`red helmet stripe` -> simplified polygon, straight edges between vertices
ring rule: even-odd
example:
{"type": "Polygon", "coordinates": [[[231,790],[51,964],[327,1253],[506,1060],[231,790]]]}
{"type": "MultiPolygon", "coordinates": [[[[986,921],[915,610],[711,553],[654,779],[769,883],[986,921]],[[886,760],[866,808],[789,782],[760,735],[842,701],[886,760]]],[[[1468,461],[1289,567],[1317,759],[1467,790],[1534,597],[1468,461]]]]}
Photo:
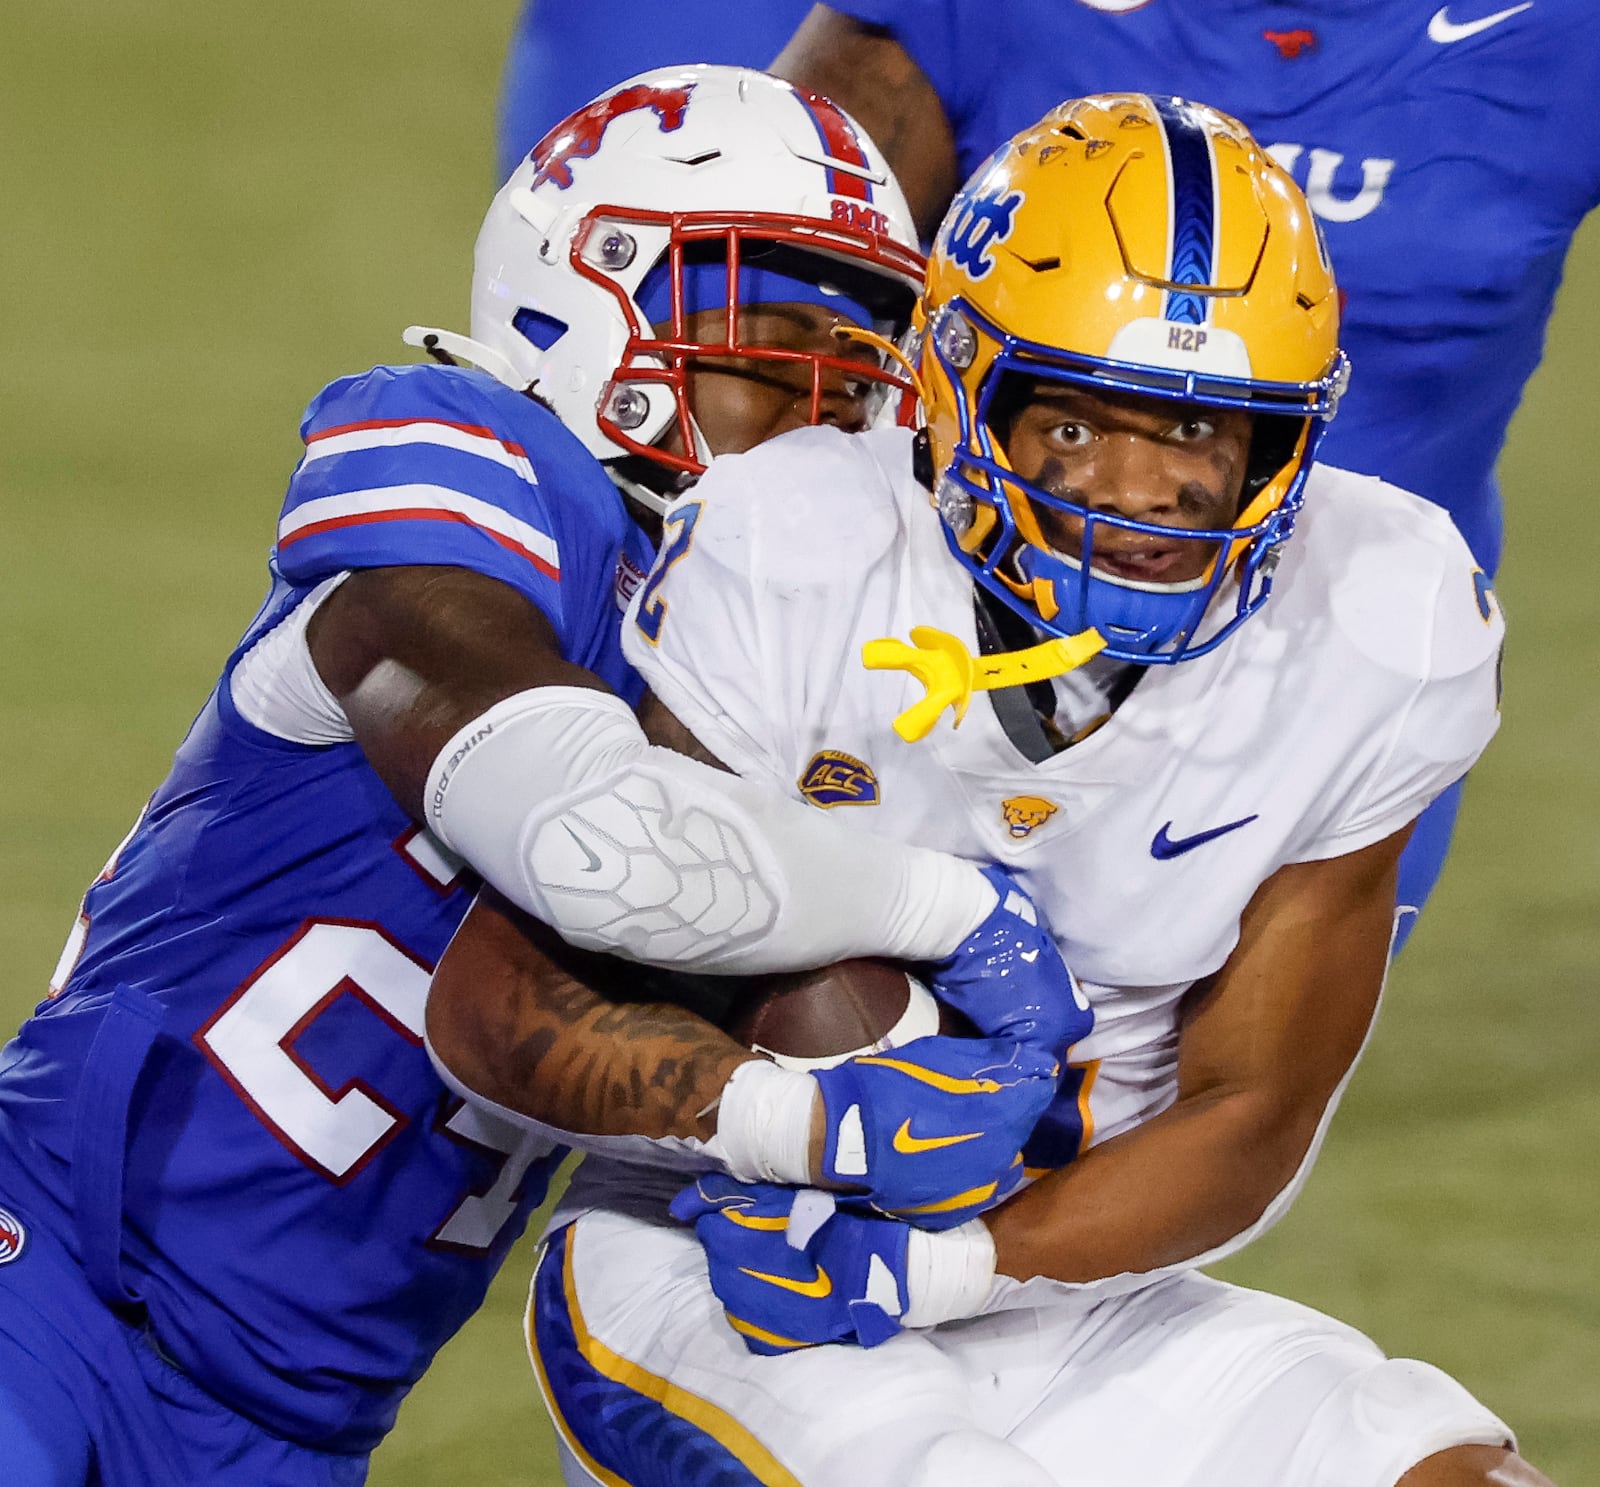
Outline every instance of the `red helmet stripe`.
{"type": "MultiPolygon", "coordinates": [[[[807,110],[817,130],[826,154],[834,159],[870,170],[870,162],[857,131],[846,115],[829,98],[796,85],[793,90],[807,110]]],[[[864,177],[828,166],[827,171],[827,189],[830,194],[871,202],[871,182],[864,177]]]]}

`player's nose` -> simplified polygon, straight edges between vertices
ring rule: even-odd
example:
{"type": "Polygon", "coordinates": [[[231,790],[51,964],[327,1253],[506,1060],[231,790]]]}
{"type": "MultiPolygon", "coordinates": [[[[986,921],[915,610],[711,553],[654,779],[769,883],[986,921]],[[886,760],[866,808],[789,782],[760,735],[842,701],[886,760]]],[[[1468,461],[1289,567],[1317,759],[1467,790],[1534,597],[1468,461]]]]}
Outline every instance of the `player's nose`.
{"type": "Polygon", "coordinates": [[[1079,483],[1087,506],[1093,511],[1153,522],[1163,522],[1177,514],[1183,479],[1169,465],[1159,444],[1136,435],[1121,435],[1103,439],[1089,477],[1079,483]]]}

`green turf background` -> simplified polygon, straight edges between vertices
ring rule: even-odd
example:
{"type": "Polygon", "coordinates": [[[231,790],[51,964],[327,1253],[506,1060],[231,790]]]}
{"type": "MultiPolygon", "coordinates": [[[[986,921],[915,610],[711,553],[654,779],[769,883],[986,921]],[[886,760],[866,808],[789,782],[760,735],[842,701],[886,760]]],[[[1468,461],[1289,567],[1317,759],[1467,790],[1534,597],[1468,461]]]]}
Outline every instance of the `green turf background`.
{"type": "MultiPolygon", "coordinates": [[[[464,327],[472,236],[491,188],[491,98],[515,0],[177,3],[169,0],[0,5],[0,760],[0,1023],[9,1032],[43,989],[83,888],[130,823],[263,591],[263,563],[305,400],[333,376],[406,355],[397,331],[411,320],[464,327]]],[[[1428,1358],[1457,1374],[1519,1428],[1527,1453],[1571,1487],[1600,1459],[1600,1015],[1594,982],[1600,966],[1600,595],[1592,476],[1600,461],[1593,370],[1600,331],[1600,231],[1579,239],[1549,347],[1503,462],[1512,533],[1501,592],[1511,620],[1505,729],[1473,781],[1451,870],[1394,979],[1384,1018],[1311,1185],[1290,1219],[1226,1272],[1335,1312],[1398,1352],[1428,1358]]],[[[383,1487],[555,1482],[517,1328],[526,1269],[525,1252],[406,1407],[372,1474],[383,1487]]]]}

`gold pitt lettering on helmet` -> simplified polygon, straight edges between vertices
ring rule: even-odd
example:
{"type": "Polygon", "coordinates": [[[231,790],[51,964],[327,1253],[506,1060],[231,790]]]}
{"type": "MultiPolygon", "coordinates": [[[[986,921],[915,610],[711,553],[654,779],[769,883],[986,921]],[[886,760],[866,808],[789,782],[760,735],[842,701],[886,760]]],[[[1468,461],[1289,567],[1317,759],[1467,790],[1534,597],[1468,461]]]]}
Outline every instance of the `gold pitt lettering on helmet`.
{"type": "Polygon", "coordinates": [[[802,796],[823,810],[845,805],[878,805],[881,798],[877,777],[870,765],[848,754],[835,750],[822,750],[811,759],[797,782],[802,796]]]}
{"type": "Polygon", "coordinates": [[[1024,795],[1006,799],[1001,802],[1002,817],[1012,837],[1025,838],[1055,815],[1059,809],[1056,804],[1042,797],[1024,795]]]}

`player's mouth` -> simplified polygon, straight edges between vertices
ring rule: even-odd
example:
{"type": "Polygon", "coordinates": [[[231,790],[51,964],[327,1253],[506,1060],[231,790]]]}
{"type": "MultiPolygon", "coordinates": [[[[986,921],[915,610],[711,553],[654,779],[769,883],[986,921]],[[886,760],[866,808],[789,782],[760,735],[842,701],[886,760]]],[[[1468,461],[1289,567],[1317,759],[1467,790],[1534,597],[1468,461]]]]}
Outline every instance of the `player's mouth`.
{"type": "Polygon", "coordinates": [[[1190,583],[1204,575],[1214,555],[1216,543],[1164,539],[1152,536],[1112,534],[1106,533],[1093,544],[1091,567],[1111,577],[1133,583],[1167,585],[1190,583]]]}

